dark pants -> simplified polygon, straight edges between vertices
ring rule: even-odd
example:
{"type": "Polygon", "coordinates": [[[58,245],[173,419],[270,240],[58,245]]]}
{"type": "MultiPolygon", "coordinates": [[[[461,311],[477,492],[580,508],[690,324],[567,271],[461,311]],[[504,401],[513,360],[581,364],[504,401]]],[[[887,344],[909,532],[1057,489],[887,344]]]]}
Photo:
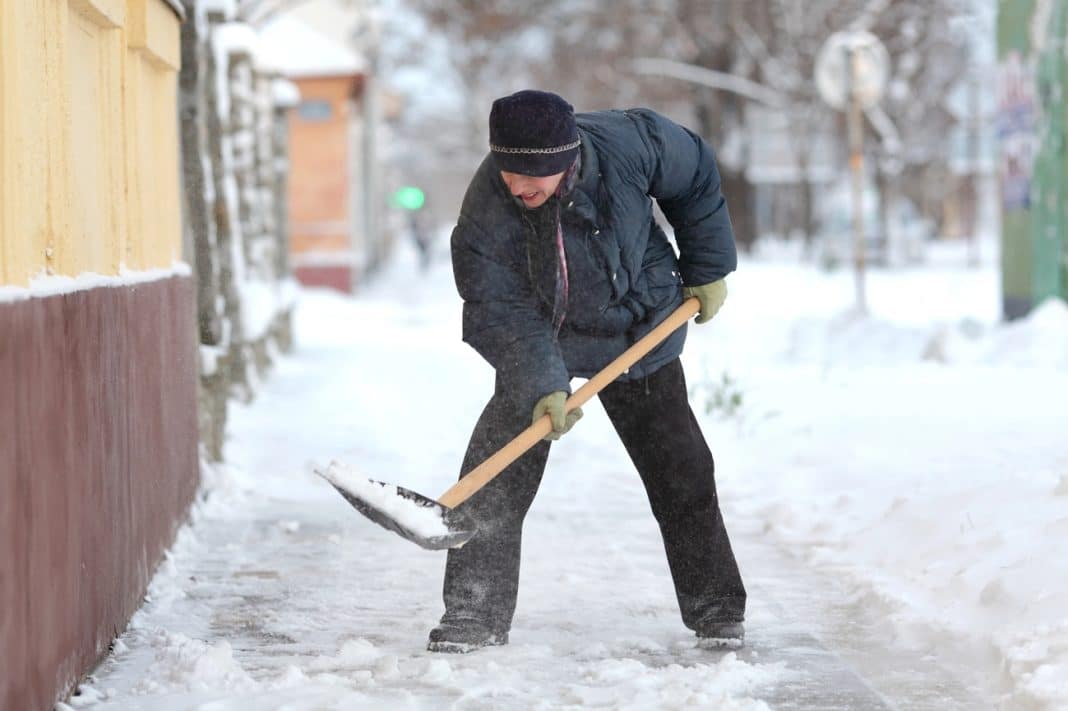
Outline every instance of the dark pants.
{"type": "MultiPolygon", "coordinates": [[[[721,515],[715,488],[713,459],[688,402],[685,376],[678,358],[643,380],[610,383],[598,396],[641,477],[662,535],[683,620],[691,630],[706,621],[740,621],[744,616],[746,594],[721,515]]],[[[504,632],[510,628],[518,591],[522,523],[540,483],[549,450],[549,441],[537,444],[460,507],[478,523],[479,533],[462,548],[449,550],[444,583],[445,620],[474,620],[504,632]]],[[[513,403],[499,385],[476,424],[461,471],[471,471],[530,424],[531,403],[513,403]]]]}

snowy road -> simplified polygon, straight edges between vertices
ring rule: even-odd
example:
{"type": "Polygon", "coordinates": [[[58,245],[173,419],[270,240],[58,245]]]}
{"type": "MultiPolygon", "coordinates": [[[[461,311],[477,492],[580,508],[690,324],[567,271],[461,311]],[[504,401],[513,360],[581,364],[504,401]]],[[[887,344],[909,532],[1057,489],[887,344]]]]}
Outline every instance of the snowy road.
{"type": "MultiPolygon", "coordinates": [[[[1013,540],[1062,524],[1068,462],[1055,421],[1068,421],[1066,398],[1036,401],[1016,414],[990,403],[1000,392],[1068,393],[1066,362],[1025,362],[983,357],[1020,334],[990,331],[993,274],[947,270],[886,276],[886,296],[899,318],[841,325],[831,314],[818,319],[766,296],[794,280],[807,286],[813,312],[848,305],[849,277],[823,278],[802,268],[744,263],[717,325],[691,330],[687,362],[696,410],[737,388],[743,403],[731,417],[709,414],[703,424],[717,459],[720,494],[751,597],[747,648],[736,654],[699,651],[679,619],[659,536],[637,477],[598,405],[553,449],[544,483],[527,520],[520,599],[510,646],[458,657],[423,652],[427,632],[441,613],[442,554],[424,551],[360,517],[309,468],[336,456],[378,478],[436,497],[453,482],[468,433],[493,385],[491,370],[459,340],[459,312],[446,266],[419,283],[401,263],[357,300],[306,292],[297,315],[297,352],[280,362],[253,405],[234,409],[226,470],[207,472],[211,491],[153,583],[150,599],[72,706],[102,709],[202,709],[495,708],[946,709],[1055,707],[1064,609],[1061,577],[1026,565],[1013,540]],[[1001,611],[1017,603],[1027,596],[1027,611],[1049,623],[1032,634],[1031,665],[1014,675],[1011,642],[998,646],[1001,611]],[[982,571],[1007,564],[1043,593],[990,588],[982,571]],[[972,341],[936,326],[971,315],[985,332],[972,341]],[[976,635],[961,630],[987,602],[992,621],[976,635]],[[984,531],[990,500],[1001,500],[1005,526],[984,531]],[[966,368],[920,361],[930,346],[938,358],[966,360],[966,368]],[[931,582],[940,566],[957,569],[957,577],[931,582]],[[974,530],[942,536],[968,517],[974,530]],[[915,293],[928,285],[949,299],[915,293]]],[[[1068,344],[1068,316],[1056,312],[1041,331],[1068,344]]],[[[1061,555],[1060,539],[1039,545],[1042,554],[1061,555]]],[[[876,311],[883,284],[871,286],[876,311]]]]}

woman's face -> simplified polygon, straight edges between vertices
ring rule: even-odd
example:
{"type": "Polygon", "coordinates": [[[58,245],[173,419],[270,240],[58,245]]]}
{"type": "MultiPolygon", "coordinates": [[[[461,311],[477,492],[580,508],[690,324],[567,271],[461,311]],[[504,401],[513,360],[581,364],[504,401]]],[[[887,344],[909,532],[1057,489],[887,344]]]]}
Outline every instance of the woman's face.
{"type": "Polygon", "coordinates": [[[547,201],[556,190],[565,172],[549,176],[541,177],[530,176],[502,171],[501,176],[512,195],[520,199],[526,208],[531,209],[539,207],[547,201]]]}

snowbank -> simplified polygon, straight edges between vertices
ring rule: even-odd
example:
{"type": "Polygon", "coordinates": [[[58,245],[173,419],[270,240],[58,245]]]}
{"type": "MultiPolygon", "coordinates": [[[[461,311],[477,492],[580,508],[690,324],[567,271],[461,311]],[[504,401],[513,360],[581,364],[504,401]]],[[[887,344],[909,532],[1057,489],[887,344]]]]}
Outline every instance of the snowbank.
{"type": "Polygon", "coordinates": [[[862,604],[885,608],[895,642],[938,657],[957,657],[994,681],[992,691],[1013,707],[1060,708],[1068,699],[1068,506],[1068,308],[1062,300],[1049,299],[1024,320],[1008,323],[998,321],[992,272],[935,269],[874,273],[869,281],[871,313],[863,318],[850,313],[848,274],[826,277],[805,269],[745,263],[734,277],[720,330],[703,349],[703,335],[693,335],[688,356],[701,365],[704,382],[695,387],[696,404],[710,403],[714,421],[734,422],[736,438],[721,446],[717,462],[744,493],[735,510],[762,521],[766,531],[814,566],[841,572],[862,604]],[[743,403],[734,415],[724,418],[723,391],[729,388],[743,403]],[[759,293],[800,295],[787,303],[759,293]],[[721,371],[731,373],[728,385],[715,382],[721,371]]]}

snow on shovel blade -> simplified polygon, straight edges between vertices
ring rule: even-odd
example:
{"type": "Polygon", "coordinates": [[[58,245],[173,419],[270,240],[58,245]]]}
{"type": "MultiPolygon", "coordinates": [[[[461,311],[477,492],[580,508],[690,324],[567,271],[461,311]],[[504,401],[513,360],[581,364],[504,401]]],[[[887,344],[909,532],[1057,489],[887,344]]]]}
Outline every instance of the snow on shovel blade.
{"type": "Polygon", "coordinates": [[[314,470],[326,480],[355,508],[376,523],[427,549],[438,550],[462,546],[478,531],[473,523],[464,515],[414,491],[367,478],[335,461],[324,471],[314,470]]]}

